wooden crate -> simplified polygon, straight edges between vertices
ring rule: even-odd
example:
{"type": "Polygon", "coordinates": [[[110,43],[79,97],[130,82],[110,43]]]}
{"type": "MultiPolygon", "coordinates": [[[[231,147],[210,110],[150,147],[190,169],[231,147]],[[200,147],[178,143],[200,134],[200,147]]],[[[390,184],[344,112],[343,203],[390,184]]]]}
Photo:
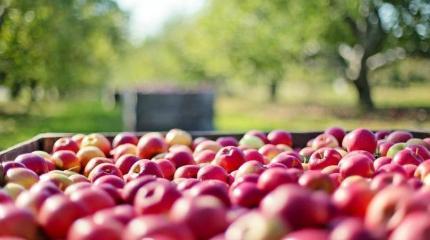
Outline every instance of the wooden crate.
{"type": "MultiPolygon", "coordinates": [[[[51,153],[54,142],[61,137],[70,136],[74,134],[70,133],[43,133],[45,134],[40,134],[31,139],[24,142],[18,144],[5,150],[0,152],[0,162],[6,161],[10,161],[16,158],[19,154],[26,153],[38,150],[46,151],[51,153]]],[[[190,132],[194,138],[201,137],[205,137],[209,139],[215,139],[222,136],[232,136],[238,139],[242,137],[243,133],[236,132],[236,133],[219,132],[209,131],[202,131],[198,132],[197,131],[193,132],[190,132]]],[[[292,132],[293,140],[295,147],[301,147],[305,146],[308,140],[315,137],[322,132],[316,131],[311,132],[292,132]]],[[[418,138],[423,138],[430,137],[430,132],[416,131],[408,131],[418,138]]],[[[118,133],[101,133],[106,136],[111,140],[118,133]]],[[[137,132],[136,135],[141,136],[145,134],[145,132],[137,132]]]]}

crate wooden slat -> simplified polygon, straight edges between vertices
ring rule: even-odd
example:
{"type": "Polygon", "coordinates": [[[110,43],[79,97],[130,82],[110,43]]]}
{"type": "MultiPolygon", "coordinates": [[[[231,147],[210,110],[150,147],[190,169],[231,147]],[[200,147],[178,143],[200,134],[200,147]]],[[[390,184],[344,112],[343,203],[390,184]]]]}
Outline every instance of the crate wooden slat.
{"type": "MultiPolygon", "coordinates": [[[[19,154],[40,150],[51,152],[54,142],[61,137],[70,136],[74,134],[70,133],[44,133],[38,135],[31,139],[24,142],[18,144],[5,150],[0,152],[0,162],[14,160],[19,154]]],[[[205,137],[209,139],[215,139],[219,137],[226,136],[232,136],[238,139],[242,137],[244,133],[238,132],[225,132],[203,131],[197,131],[193,132],[190,132],[194,138],[201,137],[205,137]]],[[[307,141],[315,137],[321,133],[320,131],[313,131],[309,132],[292,132],[293,140],[295,147],[302,147],[306,145],[307,141]]],[[[408,131],[418,138],[423,138],[430,137],[430,132],[418,131],[408,131]]],[[[117,133],[111,132],[106,133],[101,133],[106,136],[111,140],[117,133]]],[[[136,135],[141,136],[145,134],[145,132],[137,132],[136,135]]]]}

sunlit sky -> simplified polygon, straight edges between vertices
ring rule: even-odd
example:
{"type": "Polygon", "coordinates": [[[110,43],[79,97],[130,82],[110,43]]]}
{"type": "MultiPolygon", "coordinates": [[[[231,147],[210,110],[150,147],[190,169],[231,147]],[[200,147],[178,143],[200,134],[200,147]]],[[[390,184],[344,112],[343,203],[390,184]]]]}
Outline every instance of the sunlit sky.
{"type": "Polygon", "coordinates": [[[141,40],[158,32],[170,17],[177,15],[187,15],[195,13],[201,9],[207,0],[116,0],[121,8],[130,12],[130,37],[135,40],[141,40]]]}

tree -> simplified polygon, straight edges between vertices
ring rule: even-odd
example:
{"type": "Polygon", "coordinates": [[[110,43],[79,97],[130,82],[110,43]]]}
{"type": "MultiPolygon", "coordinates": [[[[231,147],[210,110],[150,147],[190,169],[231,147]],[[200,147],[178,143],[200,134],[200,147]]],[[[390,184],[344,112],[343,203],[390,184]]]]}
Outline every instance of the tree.
{"type": "Polygon", "coordinates": [[[61,94],[65,94],[77,88],[101,86],[109,75],[109,69],[124,42],[123,28],[126,21],[126,14],[121,11],[113,0],[88,0],[84,1],[72,0],[68,1],[30,0],[16,0],[14,1],[3,1],[0,6],[0,84],[8,86],[11,90],[12,96],[17,97],[23,89],[30,88],[32,93],[38,87],[46,89],[56,88],[61,94]]]}

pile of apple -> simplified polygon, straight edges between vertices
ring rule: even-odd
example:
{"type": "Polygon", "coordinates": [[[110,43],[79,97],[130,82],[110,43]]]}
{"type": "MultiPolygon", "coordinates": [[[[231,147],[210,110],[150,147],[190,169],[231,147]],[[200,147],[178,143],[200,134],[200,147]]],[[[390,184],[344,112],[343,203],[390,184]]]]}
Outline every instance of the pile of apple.
{"type": "Polygon", "coordinates": [[[346,133],[342,128],[333,127],[308,142],[307,146],[297,149],[289,132],[276,129],[267,134],[254,130],[248,132],[239,140],[232,137],[222,137],[212,140],[201,137],[193,139],[189,133],[178,129],[171,130],[164,135],[160,133],[148,133],[139,138],[131,133],[119,133],[111,142],[101,134],[77,135],[56,140],[51,152],[36,151],[19,155],[14,161],[2,162],[2,188],[0,192],[0,239],[37,239],[108,240],[112,239],[199,240],[207,239],[216,240],[383,240],[419,240],[430,239],[430,138],[422,139],[415,138],[407,131],[380,131],[375,133],[363,128],[346,133]]]}

